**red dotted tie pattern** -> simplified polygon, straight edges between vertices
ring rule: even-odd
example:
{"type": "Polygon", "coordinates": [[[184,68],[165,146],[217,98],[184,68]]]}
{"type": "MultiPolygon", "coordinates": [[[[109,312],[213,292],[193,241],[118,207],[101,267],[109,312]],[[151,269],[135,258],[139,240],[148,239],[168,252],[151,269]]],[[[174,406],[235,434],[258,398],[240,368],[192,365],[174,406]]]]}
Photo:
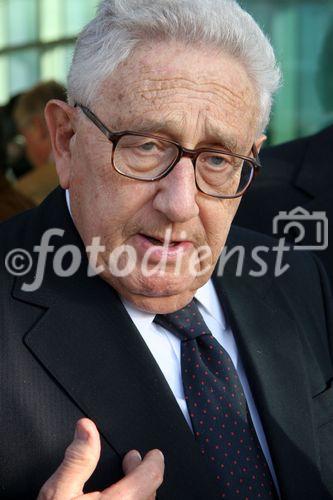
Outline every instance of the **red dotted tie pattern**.
{"type": "Polygon", "coordinates": [[[245,397],[237,372],[229,355],[211,334],[194,300],[184,308],[171,314],[157,315],[154,321],[177,336],[181,341],[181,369],[185,397],[192,424],[195,437],[202,453],[210,463],[217,482],[220,486],[221,498],[246,500],[276,498],[275,490],[268,466],[257,438],[249,413],[245,397]]]}

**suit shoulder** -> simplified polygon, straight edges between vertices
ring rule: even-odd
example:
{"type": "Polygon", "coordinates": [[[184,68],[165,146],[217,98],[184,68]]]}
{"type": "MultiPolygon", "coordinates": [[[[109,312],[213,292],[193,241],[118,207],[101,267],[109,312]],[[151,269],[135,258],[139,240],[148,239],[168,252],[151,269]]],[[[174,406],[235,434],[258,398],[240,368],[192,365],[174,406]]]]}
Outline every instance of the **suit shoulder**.
{"type": "Polygon", "coordinates": [[[260,245],[266,245],[270,247],[277,243],[276,239],[254,230],[243,227],[236,225],[232,225],[228,236],[227,243],[232,246],[237,245],[243,245],[250,248],[260,245]]]}
{"type": "Polygon", "coordinates": [[[319,261],[312,253],[305,251],[297,251],[287,242],[283,239],[276,239],[261,233],[248,229],[232,225],[226,244],[227,251],[231,252],[236,248],[244,248],[244,270],[250,281],[254,278],[262,277],[264,281],[272,283],[279,287],[287,287],[291,292],[303,289],[307,285],[311,288],[318,280],[319,275],[325,274],[319,261]],[[263,272],[261,277],[260,270],[260,266],[263,272]],[[265,265],[261,262],[264,261],[265,265]]]}
{"type": "Polygon", "coordinates": [[[268,164],[273,161],[277,161],[281,162],[289,163],[293,165],[298,164],[304,155],[310,141],[310,137],[305,137],[270,147],[264,148],[260,154],[261,161],[265,164],[265,162],[268,164]]]}
{"type": "Polygon", "coordinates": [[[263,149],[260,155],[262,161],[277,160],[294,163],[302,159],[306,151],[309,146],[322,147],[323,143],[326,148],[331,148],[333,143],[333,125],[322,130],[315,134],[290,141],[263,149]]]}

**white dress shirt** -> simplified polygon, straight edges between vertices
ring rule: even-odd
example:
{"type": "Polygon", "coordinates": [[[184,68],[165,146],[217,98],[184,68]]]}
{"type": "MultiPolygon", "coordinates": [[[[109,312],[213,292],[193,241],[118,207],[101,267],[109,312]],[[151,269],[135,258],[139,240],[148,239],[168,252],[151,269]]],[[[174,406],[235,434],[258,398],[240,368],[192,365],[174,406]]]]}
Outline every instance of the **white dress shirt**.
{"type": "MultiPolygon", "coordinates": [[[[173,334],[159,325],[153,322],[156,315],[139,310],[129,301],[122,299],[124,306],[155,359],[171,389],[189,426],[193,430],[184,395],[181,373],[181,362],[180,357],[181,341],[173,334]]],[[[240,379],[256,433],[270,470],[273,480],[278,491],[277,480],[264,431],[252,395],[231,329],[226,323],[222,308],[212,281],[210,280],[197,291],[195,296],[198,301],[198,307],[208,327],[215,338],[224,348],[231,358],[240,379]]],[[[67,205],[71,215],[69,191],[67,189],[66,194],[67,205]]]]}

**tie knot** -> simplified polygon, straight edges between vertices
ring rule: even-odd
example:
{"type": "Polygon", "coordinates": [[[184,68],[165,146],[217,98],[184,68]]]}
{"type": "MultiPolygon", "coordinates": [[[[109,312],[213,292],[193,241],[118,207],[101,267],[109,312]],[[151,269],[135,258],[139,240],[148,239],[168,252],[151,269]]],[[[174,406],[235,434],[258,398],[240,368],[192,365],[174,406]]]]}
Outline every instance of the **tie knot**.
{"type": "Polygon", "coordinates": [[[192,340],[203,335],[212,335],[205,323],[194,298],[188,305],[181,309],[172,313],[166,314],[156,315],[153,321],[170,331],[183,341],[192,340]]]}

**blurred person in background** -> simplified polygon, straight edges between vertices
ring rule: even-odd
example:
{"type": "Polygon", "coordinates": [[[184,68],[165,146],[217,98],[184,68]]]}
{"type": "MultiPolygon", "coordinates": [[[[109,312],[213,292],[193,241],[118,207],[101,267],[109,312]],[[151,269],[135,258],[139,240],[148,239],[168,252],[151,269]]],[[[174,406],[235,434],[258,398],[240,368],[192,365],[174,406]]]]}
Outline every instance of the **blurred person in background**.
{"type": "Polygon", "coordinates": [[[2,159],[2,164],[8,179],[14,181],[31,171],[33,167],[26,156],[25,144],[24,138],[18,131],[13,115],[15,107],[21,94],[15,94],[10,99],[1,109],[0,116],[5,155],[2,159]]]}
{"type": "MultiPolygon", "coordinates": [[[[235,224],[248,228],[279,238],[285,237],[288,242],[295,244],[301,234],[295,226],[285,234],[285,227],[282,223],[278,228],[278,233],[273,235],[273,219],[282,211],[289,212],[298,207],[302,208],[311,213],[320,211],[328,218],[328,237],[333,234],[333,199],[332,195],[333,187],[333,124],[328,123],[327,127],[315,134],[272,147],[263,149],[260,156],[263,167],[262,171],[244,197],[235,218],[235,224]]],[[[333,108],[333,72],[327,73],[327,67],[330,67],[333,55],[333,21],[326,35],[318,62],[317,87],[320,100],[328,118],[332,116],[333,108]]],[[[324,249],[313,250],[325,266],[333,288],[333,261],[332,254],[328,247],[324,249]]],[[[304,225],[305,232],[304,237],[299,245],[316,246],[316,236],[309,223],[304,225]]]]}
{"type": "Polygon", "coordinates": [[[14,110],[14,116],[17,127],[19,131],[25,139],[26,147],[26,154],[28,159],[33,166],[32,170],[18,180],[15,184],[15,188],[20,192],[38,204],[58,185],[58,179],[52,155],[51,143],[44,116],[44,108],[48,101],[52,99],[58,99],[62,101],[66,101],[66,92],[63,86],[54,81],[48,81],[38,84],[20,96],[14,110]]]}
{"type": "MultiPolygon", "coordinates": [[[[33,202],[17,191],[12,186],[5,176],[6,154],[6,145],[4,138],[2,120],[0,120],[0,222],[1,222],[9,218],[34,206],[33,202]]],[[[2,110],[0,113],[2,116],[2,110]]]]}

